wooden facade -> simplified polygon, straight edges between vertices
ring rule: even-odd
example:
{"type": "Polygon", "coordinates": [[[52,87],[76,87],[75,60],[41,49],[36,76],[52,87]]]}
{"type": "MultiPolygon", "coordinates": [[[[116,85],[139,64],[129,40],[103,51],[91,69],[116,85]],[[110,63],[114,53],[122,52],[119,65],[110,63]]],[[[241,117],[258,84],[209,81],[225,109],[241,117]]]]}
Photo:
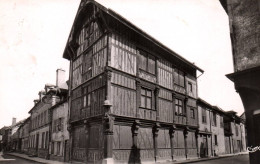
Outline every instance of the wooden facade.
{"type": "Polygon", "coordinates": [[[70,160],[91,163],[106,161],[137,163],[148,161],[168,160],[194,158],[198,157],[197,135],[198,127],[197,90],[197,82],[196,71],[201,69],[192,64],[151,37],[114,12],[93,1],[82,1],[75,19],[63,56],[70,61],[69,111],[70,115],[69,127],[70,137],[70,160]]]}

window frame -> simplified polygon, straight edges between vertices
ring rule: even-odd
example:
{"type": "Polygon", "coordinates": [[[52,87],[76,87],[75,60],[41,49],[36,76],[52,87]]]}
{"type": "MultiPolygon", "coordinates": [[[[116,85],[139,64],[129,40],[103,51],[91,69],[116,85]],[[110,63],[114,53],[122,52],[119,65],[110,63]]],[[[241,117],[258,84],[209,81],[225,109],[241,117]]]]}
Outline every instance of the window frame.
{"type": "Polygon", "coordinates": [[[218,140],[217,135],[214,135],[214,141],[216,143],[214,143],[216,147],[218,144],[218,140]]]}
{"type": "Polygon", "coordinates": [[[203,107],[201,107],[202,110],[201,113],[202,113],[202,123],[207,124],[207,111],[206,108],[203,107]],[[205,122],[203,118],[205,118],[205,122]],[[204,115],[204,114],[206,114],[204,115]],[[206,116],[204,117],[204,116],[206,116]]]}
{"type": "Polygon", "coordinates": [[[174,68],[174,73],[173,71],[174,75],[174,84],[181,87],[185,88],[185,75],[184,71],[182,71],[176,68],[174,68]],[[182,74],[183,78],[183,84],[182,82],[183,86],[181,84],[181,77],[180,79],[181,75],[179,74],[182,74]],[[177,81],[176,79],[177,76],[177,81]]]}
{"type": "Polygon", "coordinates": [[[185,115],[184,104],[184,100],[180,98],[176,98],[174,99],[175,103],[175,115],[180,116],[187,116],[185,115]],[[181,108],[181,114],[180,111],[180,106],[181,108]],[[175,102],[178,101],[178,103],[175,102]],[[180,104],[181,101],[181,106],[180,104]],[[177,108],[178,106],[178,110],[177,108]]]}
{"type": "Polygon", "coordinates": [[[190,118],[195,119],[195,109],[194,108],[190,108],[190,118]],[[192,113],[192,111],[193,111],[193,112],[192,113]]]}
{"type": "Polygon", "coordinates": [[[138,107],[149,110],[154,110],[153,103],[153,90],[149,88],[141,86],[140,89],[140,106],[138,107]],[[147,99],[150,99],[150,108],[147,107],[147,99]],[[144,102],[145,100],[144,104],[145,103],[143,107],[142,104],[142,97],[144,97],[144,102]],[[148,91],[152,92],[151,93],[151,94],[149,97],[147,94],[148,91]],[[145,94],[142,94],[142,90],[146,91],[145,92],[145,94]]]}
{"type": "Polygon", "coordinates": [[[138,69],[139,69],[155,76],[156,74],[156,57],[151,54],[148,52],[144,50],[140,49],[138,49],[138,62],[139,60],[138,69]],[[142,68],[141,65],[143,64],[140,64],[142,60],[141,61],[141,56],[145,57],[145,68],[142,68]],[[149,65],[149,60],[150,60],[154,61],[154,65],[150,64],[149,65]],[[150,71],[149,67],[150,69],[151,67],[155,67],[151,69],[153,71],[150,71]]]}
{"type": "Polygon", "coordinates": [[[217,127],[217,113],[216,112],[212,112],[212,125],[217,127]]]}

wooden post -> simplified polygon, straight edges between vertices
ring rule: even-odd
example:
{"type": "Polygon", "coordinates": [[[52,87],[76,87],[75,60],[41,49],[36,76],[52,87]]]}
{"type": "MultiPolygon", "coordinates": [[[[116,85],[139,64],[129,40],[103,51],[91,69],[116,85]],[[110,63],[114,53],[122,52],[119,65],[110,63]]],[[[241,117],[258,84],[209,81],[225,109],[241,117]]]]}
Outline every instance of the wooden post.
{"type": "Polygon", "coordinates": [[[155,103],[156,117],[157,122],[160,118],[159,113],[159,99],[158,101],[159,97],[158,99],[160,88],[159,86],[156,86],[155,93],[155,103]]]}
{"type": "Polygon", "coordinates": [[[169,132],[170,138],[171,149],[171,153],[172,161],[176,161],[174,159],[174,135],[176,128],[176,126],[174,125],[170,128],[169,132]]]}
{"type": "MultiPolygon", "coordinates": [[[[199,130],[197,129],[195,133],[196,142],[197,152],[197,157],[199,157],[199,151],[198,144],[198,140],[199,130]]],[[[208,151],[208,150],[207,149],[207,151],[208,151]]]]}
{"type": "Polygon", "coordinates": [[[152,132],[153,132],[154,146],[154,151],[155,157],[154,155],[155,161],[155,163],[158,158],[158,142],[157,141],[159,129],[160,126],[159,123],[156,123],[153,127],[152,132]]]}
{"type": "Polygon", "coordinates": [[[173,108],[173,123],[176,123],[177,122],[175,116],[176,118],[175,112],[176,114],[175,101],[176,97],[176,93],[174,92],[172,92],[172,96],[173,108]]]}
{"type": "Polygon", "coordinates": [[[187,109],[188,97],[186,94],[184,101],[184,105],[186,118],[186,125],[190,124],[189,123],[189,117],[187,109]]]}
{"type": "Polygon", "coordinates": [[[132,148],[134,152],[133,156],[130,156],[130,158],[135,158],[131,160],[135,161],[138,161],[138,158],[140,158],[140,154],[137,154],[137,148],[138,150],[137,143],[137,139],[139,127],[140,123],[139,120],[135,120],[131,128],[132,134],[133,143],[132,148]]]}
{"type": "Polygon", "coordinates": [[[110,163],[114,163],[112,155],[112,150],[113,152],[112,148],[113,138],[113,132],[114,118],[108,114],[106,113],[103,119],[104,129],[104,158],[102,162],[104,164],[110,163]]]}
{"type": "Polygon", "coordinates": [[[189,130],[186,126],[183,132],[184,136],[185,152],[185,156],[187,160],[188,154],[187,141],[188,131],[189,133],[188,129],[189,130]]]}
{"type": "Polygon", "coordinates": [[[85,163],[89,162],[88,161],[88,154],[89,140],[89,123],[85,118],[84,122],[85,132],[85,163]]]}
{"type": "Polygon", "coordinates": [[[73,142],[72,130],[73,132],[72,126],[69,122],[68,125],[67,129],[69,133],[69,146],[70,144],[69,149],[69,161],[72,161],[72,153],[73,149],[72,151],[73,144],[72,140],[73,142]]]}

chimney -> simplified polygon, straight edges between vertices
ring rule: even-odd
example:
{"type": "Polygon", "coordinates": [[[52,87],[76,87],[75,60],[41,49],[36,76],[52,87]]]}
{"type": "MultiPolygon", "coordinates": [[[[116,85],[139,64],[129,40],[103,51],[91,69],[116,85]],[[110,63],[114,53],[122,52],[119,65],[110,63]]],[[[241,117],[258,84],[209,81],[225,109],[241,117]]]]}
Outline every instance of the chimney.
{"type": "Polygon", "coordinates": [[[65,74],[65,70],[61,69],[57,69],[56,72],[56,86],[60,88],[62,88],[67,87],[63,85],[66,85],[65,74]]]}
{"type": "Polygon", "coordinates": [[[12,126],[16,124],[16,118],[13,117],[12,120],[12,126]]]}
{"type": "MultiPolygon", "coordinates": [[[[42,90],[38,93],[39,97],[39,101],[42,101],[42,97],[43,98],[45,94],[45,90],[42,90]]],[[[36,101],[35,105],[37,103],[36,101]]],[[[35,101],[34,100],[34,102],[35,102],[35,101]]]]}
{"type": "Polygon", "coordinates": [[[36,99],[33,101],[34,103],[35,106],[39,101],[39,99],[36,99]]]}

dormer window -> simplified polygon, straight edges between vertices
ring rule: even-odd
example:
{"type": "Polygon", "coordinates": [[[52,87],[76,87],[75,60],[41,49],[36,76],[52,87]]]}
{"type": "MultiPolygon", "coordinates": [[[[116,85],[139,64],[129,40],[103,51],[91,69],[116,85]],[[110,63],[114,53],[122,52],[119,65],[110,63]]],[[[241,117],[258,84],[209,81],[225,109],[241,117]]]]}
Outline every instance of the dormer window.
{"type": "Polygon", "coordinates": [[[181,71],[177,69],[175,69],[174,72],[174,83],[179,86],[184,87],[185,86],[184,77],[184,72],[181,71]]]}
{"type": "Polygon", "coordinates": [[[138,51],[139,53],[138,52],[139,62],[139,69],[140,69],[149,73],[154,74],[155,74],[156,70],[155,72],[155,57],[154,57],[148,53],[144,51],[140,50],[138,51]]]}

